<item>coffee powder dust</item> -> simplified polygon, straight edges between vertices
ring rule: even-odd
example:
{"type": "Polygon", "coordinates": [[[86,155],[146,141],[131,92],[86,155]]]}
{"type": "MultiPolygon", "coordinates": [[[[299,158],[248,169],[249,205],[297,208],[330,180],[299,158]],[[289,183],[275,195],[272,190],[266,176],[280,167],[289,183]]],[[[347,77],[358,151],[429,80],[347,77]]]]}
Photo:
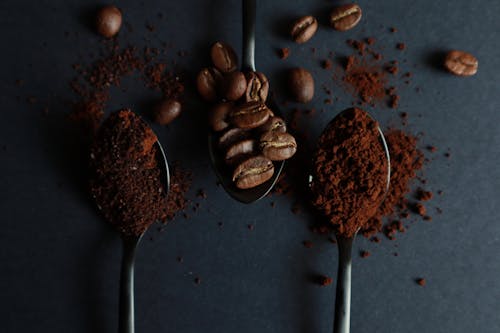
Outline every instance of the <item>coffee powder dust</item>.
{"type": "Polygon", "coordinates": [[[157,138],[150,128],[137,116],[131,110],[121,110],[110,115],[100,128],[91,148],[90,159],[90,191],[106,220],[123,234],[129,236],[137,236],[144,232],[155,221],[166,221],[168,208],[165,186],[161,178],[161,171],[157,163],[157,149],[155,145],[157,138]]]}
{"type": "Polygon", "coordinates": [[[346,237],[352,237],[374,214],[384,197],[388,179],[388,161],[381,141],[377,122],[361,109],[352,108],[343,112],[330,123],[319,138],[317,152],[314,158],[312,189],[313,197],[313,205],[326,216],[331,224],[335,226],[339,235],[346,237]]]}

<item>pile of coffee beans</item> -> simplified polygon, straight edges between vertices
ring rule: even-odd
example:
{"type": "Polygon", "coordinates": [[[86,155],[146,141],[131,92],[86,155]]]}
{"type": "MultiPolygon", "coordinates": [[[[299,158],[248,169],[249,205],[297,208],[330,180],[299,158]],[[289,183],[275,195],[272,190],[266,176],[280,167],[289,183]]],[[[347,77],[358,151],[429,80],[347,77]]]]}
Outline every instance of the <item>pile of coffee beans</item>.
{"type": "Polygon", "coordinates": [[[224,42],[216,42],[211,48],[210,53],[213,67],[205,68],[200,71],[196,80],[197,88],[202,98],[208,102],[215,103],[210,110],[209,123],[213,131],[219,133],[218,140],[219,151],[225,162],[232,171],[232,179],[236,187],[240,189],[246,189],[255,187],[269,180],[274,175],[274,166],[273,161],[282,161],[290,158],[295,154],[297,147],[295,138],[287,132],[285,121],[276,115],[266,104],[269,91],[269,83],[264,73],[248,71],[244,73],[237,70],[238,64],[237,56],[232,47],[224,42]]]}

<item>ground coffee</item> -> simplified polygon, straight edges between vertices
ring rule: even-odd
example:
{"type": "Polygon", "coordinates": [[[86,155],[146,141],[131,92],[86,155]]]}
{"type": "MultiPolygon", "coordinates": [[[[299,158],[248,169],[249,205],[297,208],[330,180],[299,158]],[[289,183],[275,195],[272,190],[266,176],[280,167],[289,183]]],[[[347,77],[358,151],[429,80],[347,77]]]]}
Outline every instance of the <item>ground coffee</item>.
{"type": "Polygon", "coordinates": [[[142,234],[154,221],[166,221],[167,213],[167,195],[157,162],[157,149],[155,145],[157,138],[150,128],[137,116],[131,110],[121,110],[110,115],[100,128],[91,149],[90,158],[90,191],[105,218],[123,234],[129,236],[142,234]]]}
{"type": "Polygon", "coordinates": [[[330,123],[319,138],[318,147],[314,160],[313,177],[311,188],[313,195],[313,205],[323,213],[336,228],[339,235],[351,238],[375,213],[385,195],[388,179],[388,161],[381,141],[377,122],[370,117],[365,111],[357,108],[352,108],[344,111],[330,123]]]}

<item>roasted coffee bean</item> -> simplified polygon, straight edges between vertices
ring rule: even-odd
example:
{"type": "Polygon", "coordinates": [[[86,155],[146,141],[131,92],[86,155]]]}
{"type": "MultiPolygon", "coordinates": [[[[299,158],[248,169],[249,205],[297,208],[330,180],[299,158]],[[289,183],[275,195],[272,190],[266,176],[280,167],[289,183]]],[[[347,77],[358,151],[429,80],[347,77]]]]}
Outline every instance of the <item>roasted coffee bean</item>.
{"type": "Polygon", "coordinates": [[[237,100],[244,95],[247,88],[247,81],[244,74],[238,71],[236,71],[226,75],[223,80],[223,85],[224,97],[228,100],[233,101],[237,100]]]}
{"type": "Polygon", "coordinates": [[[350,29],[356,26],[359,22],[362,16],[362,12],[360,7],[356,4],[347,4],[336,7],[331,13],[330,16],[330,25],[336,30],[341,31],[345,31],[350,29]]]}
{"type": "Polygon", "coordinates": [[[224,73],[228,73],[236,70],[237,66],[237,58],[236,54],[231,46],[223,42],[216,42],[211,48],[211,58],[214,65],[219,70],[224,73]]]}
{"type": "Polygon", "coordinates": [[[449,52],[445,58],[444,65],[448,71],[456,75],[461,76],[471,76],[477,73],[478,65],[478,60],[471,54],[461,51],[455,50],[449,52]]]}
{"type": "Polygon", "coordinates": [[[252,101],[259,101],[264,103],[267,99],[269,88],[269,83],[267,77],[263,73],[259,72],[248,72],[246,76],[247,82],[247,88],[245,94],[245,99],[247,102],[252,101]]]}
{"type": "Polygon", "coordinates": [[[291,32],[292,39],[297,43],[304,43],[310,39],[316,33],[318,26],[317,20],[312,16],[304,16],[295,21],[292,27],[291,32]]]}
{"type": "Polygon", "coordinates": [[[232,110],[229,116],[231,123],[240,128],[245,129],[250,129],[258,127],[264,124],[268,119],[270,115],[270,111],[263,102],[247,102],[236,107],[232,110]]]}
{"type": "Polygon", "coordinates": [[[246,189],[255,187],[266,182],[273,176],[274,172],[274,166],[271,160],[263,156],[256,156],[258,157],[253,157],[245,161],[238,165],[235,170],[233,174],[233,181],[238,188],[242,189],[246,189]]]}
{"type": "Polygon", "coordinates": [[[272,131],[283,133],[286,132],[287,128],[286,129],[286,124],[282,118],[274,116],[271,117],[270,116],[266,123],[258,128],[259,132],[266,133],[272,131]]]}
{"type": "Polygon", "coordinates": [[[196,80],[197,88],[200,95],[207,101],[212,102],[217,99],[217,93],[218,87],[222,78],[221,73],[215,68],[203,68],[199,73],[196,80]]]}
{"type": "Polygon", "coordinates": [[[109,5],[100,9],[97,15],[96,26],[98,33],[107,38],[110,38],[116,35],[119,31],[121,27],[122,21],[122,14],[120,10],[116,7],[111,5],[109,5]]]}
{"type": "Polygon", "coordinates": [[[215,105],[210,111],[209,118],[209,122],[211,126],[214,131],[221,131],[225,129],[229,126],[227,119],[229,113],[233,107],[233,103],[229,102],[225,102],[215,105]]]}
{"type": "Polygon", "coordinates": [[[294,137],[288,133],[280,133],[275,131],[271,131],[266,133],[261,136],[260,141],[260,147],[264,155],[271,160],[275,161],[279,161],[283,160],[288,159],[294,155],[297,149],[296,141],[294,137]]]}
{"type": "Polygon", "coordinates": [[[160,102],[156,107],[154,111],[154,121],[159,124],[166,125],[172,122],[176,118],[180,115],[181,111],[181,104],[177,100],[173,99],[167,99],[160,102]]]}
{"type": "Polygon", "coordinates": [[[302,68],[295,68],[290,70],[289,75],[289,88],[292,96],[297,102],[306,103],[312,100],[314,93],[314,80],[311,74],[306,70],[302,68]]]}
{"type": "Polygon", "coordinates": [[[249,131],[238,128],[232,128],[223,133],[222,135],[219,139],[219,148],[224,151],[226,150],[232,145],[237,142],[242,141],[250,137],[250,133],[249,131]]]}
{"type": "Polygon", "coordinates": [[[255,140],[251,139],[247,139],[236,143],[229,147],[227,151],[225,156],[225,160],[228,165],[233,165],[240,164],[244,160],[248,159],[250,157],[255,154],[257,148],[257,144],[255,140]]]}

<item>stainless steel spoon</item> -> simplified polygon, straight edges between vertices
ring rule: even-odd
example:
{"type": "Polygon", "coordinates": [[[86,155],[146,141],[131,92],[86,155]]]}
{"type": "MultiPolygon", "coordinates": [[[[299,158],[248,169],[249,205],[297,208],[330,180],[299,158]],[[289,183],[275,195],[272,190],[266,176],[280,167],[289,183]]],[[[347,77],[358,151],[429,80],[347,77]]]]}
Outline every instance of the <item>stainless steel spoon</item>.
{"type": "MultiPolygon", "coordinates": [[[[339,257],[337,275],[335,306],[333,333],[350,333],[350,319],[351,297],[351,281],[352,259],[352,248],[354,240],[359,229],[358,229],[352,237],[344,237],[337,234],[336,236],[339,253],[339,257]]],[[[389,187],[390,177],[390,157],[388,147],[382,131],[379,126],[378,130],[380,134],[380,142],[384,149],[387,160],[387,173],[386,194],[389,187]]],[[[343,111],[336,116],[330,123],[334,121],[338,117],[346,111],[343,111]]],[[[313,183],[313,178],[310,174],[309,179],[309,184],[313,183]]],[[[328,124],[326,128],[330,127],[328,124]]]]}
{"type": "MultiPolygon", "coordinates": [[[[243,203],[252,203],[264,197],[270,192],[277,182],[285,163],[284,161],[276,162],[273,177],[266,182],[256,187],[243,190],[236,187],[231,178],[232,173],[225,164],[224,157],[220,152],[217,146],[217,134],[210,130],[208,137],[210,159],[214,170],[220,182],[228,194],[234,199],[243,203]]],[[[243,48],[242,71],[255,71],[255,34],[256,12],[256,0],[243,0],[242,4],[243,34],[243,48]]],[[[265,104],[278,116],[282,115],[276,103],[269,96],[265,104]]]]}

